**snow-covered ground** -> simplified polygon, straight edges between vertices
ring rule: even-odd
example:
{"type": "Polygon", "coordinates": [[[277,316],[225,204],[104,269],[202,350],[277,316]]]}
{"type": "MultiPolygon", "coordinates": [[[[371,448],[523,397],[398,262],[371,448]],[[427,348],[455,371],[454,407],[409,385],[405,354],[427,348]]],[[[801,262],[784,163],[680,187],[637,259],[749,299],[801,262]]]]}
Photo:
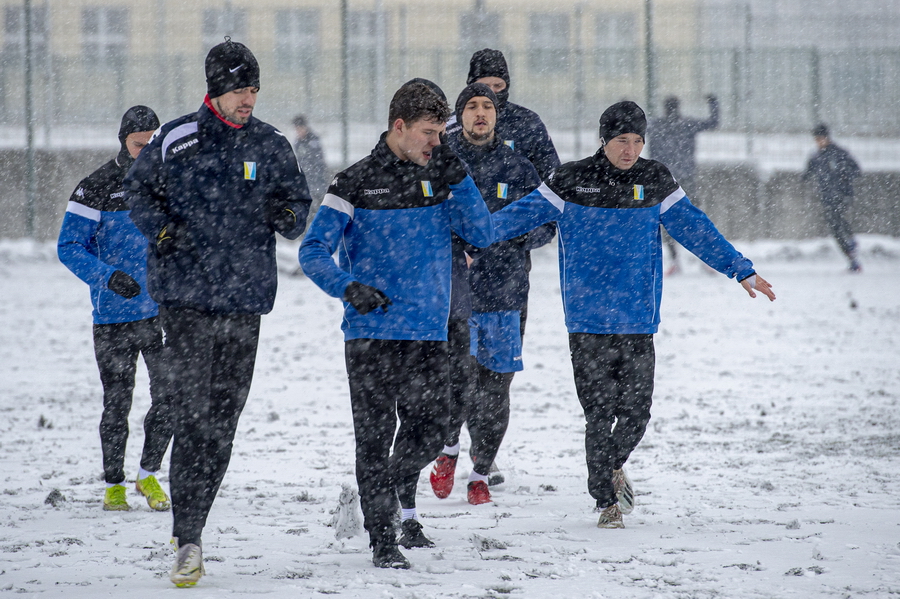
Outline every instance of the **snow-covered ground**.
{"type": "MultiPolygon", "coordinates": [[[[474,507],[464,501],[465,467],[450,499],[436,500],[423,472],[418,501],[423,524],[438,548],[405,552],[414,564],[411,571],[377,570],[362,536],[336,542],[332,521],[342,483],[353,482],[353,439],[339,325],[341,307],[295,271],[295,245],[283,244],[279,295],[274,312],[265,317],[255,380],[241,424],[230,468],[204,534],[207,574],[194,590],[175,589],[168,580],[171,514],[151,512],[130,489],[131,513],[103,513],[98,427],[102,394],[93,356],[87,288],[56,261],[54,245],[0,241],[0,595],[153,598],[183,595],[199,598],[258,595],[278,597],[453,598],[500,597],[655,598],[890,597],[900,592],[900,238],[862,236],[864,274],[850,276],[832,241],[737,243],[775,288],[778,301],[750,300],[738,285],[691,262],[683,274],[666,279],[662,327],[657,337],[657,383],[652,424],[628,465],[639,503],[623,530],[599,530],[586,489],[582,417],[572,384],[553,248],[536,251],[524,370],[514,378],[512,423],[499,459],[508,481],[493,491],[495,503],[474,507]],[[45,501],[54,489],[65,498],[54,506],[45,501]]],[[[140,367],[126,464],[131,479],[138,465],[142,417],[149,404],[146,372],[140,367]]]]}

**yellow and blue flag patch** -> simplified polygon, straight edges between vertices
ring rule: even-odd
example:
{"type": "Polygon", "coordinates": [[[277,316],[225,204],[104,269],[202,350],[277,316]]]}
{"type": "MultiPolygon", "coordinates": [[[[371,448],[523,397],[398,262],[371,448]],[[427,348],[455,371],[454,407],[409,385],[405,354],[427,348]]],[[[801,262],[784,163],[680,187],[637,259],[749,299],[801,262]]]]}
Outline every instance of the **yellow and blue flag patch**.
{"type": "Polygon", "coordinates": [[[507,199],[508,189],[508,183],[497,183],[497,198],[503,199],[507,199]]]}
{"type": "Polygon", "coordinates": [[[433,197],[433,193],[432,188],[430,181],[421,181],[421,185],[424,197],[433,197]]]}
{"type": "Polygon", "coordinates": [[[257,176],[257,162],[244,162],[244,180],[256,180],[257,176]]]}
{"type": "Polygon", "coordinates": [[[633,195],[634,194],[633,200],[637,201],[644,201],[644,185],[634,185],[633,195]]]}
{"type": "Polygon", "coordinates": [[[514,150],[515,148],[515,141],[513,140],[504,140],[503,143],[507,146],[514,150]]]}

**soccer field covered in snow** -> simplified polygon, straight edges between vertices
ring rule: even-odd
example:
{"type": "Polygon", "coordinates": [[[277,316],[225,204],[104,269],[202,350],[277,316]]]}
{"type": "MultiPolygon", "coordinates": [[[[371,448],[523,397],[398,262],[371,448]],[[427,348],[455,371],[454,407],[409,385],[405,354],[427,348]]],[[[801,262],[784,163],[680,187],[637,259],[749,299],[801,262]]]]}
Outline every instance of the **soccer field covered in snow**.
{"type": "MultiPolygon", "coordinates": [[[[340,326],[341,304],[296,273],[296,244],[279,247],[280,281],[275,310],[265,316],[254,382],[236,439],[234,456],[203,536],[207,576],[192,590],[175,589],[169,581],[171,514],[152,512],[129,485],[130,512],[103,512],[99,434],[102,393],[93,354],[88,289],[57,261],[54,243],[0,240],[0,478],[0,595],[152,598],[186,595],[196,598],[259,595],[276,597],[447,598],[504,597],[653,598],[890,597],[900,593],[900,239],[862,235],[860,241],[864,274],[851,275],[832,240],[737,242],[773,286],[779,300],[750,299],[738,284],[690,262],[682,274],[666,279],[660,332],[656,336],[657,365],[653,420],[627,466],[637,494],[637,506],[623,530],[598,530],[586,484],[583,417],[575,394],[561,306],[555,247],[535,251],[523,371],[513,381],[511,424],[498,460],[507,482],[492,492],[495,503],[473,507],[465,501],[465,466],[449,499],[434,498],[425,471],[420,478],[418,509],[425,531],[438,547],[405,551],[414,566],[410,571],[376,570],[364,536],[337,541],[332,523],[342,484],[354,483],[354,447],[340,326]],[[54,489],[63,496],[54,505],[45,501],[54,489]]],[[[141,420],[149,405],[146,371],[140,366],[125,468],[132,482],[143,437],[141,420]]]]}

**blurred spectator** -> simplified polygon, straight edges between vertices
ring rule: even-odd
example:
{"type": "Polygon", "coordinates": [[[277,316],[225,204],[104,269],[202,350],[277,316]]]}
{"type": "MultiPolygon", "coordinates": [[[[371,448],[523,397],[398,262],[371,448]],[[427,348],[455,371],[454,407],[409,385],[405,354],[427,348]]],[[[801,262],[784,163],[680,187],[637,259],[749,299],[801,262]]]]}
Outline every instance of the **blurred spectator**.
{"type": "MultiPolygon", "coordinates": [[[[664,117],[651,120],[650,124],[651,152],[653,159],[666,165],[694,205],[701,206],[697,193],[695,177],[696,173],[696,135],[703,131],[717,128],[719,124],[719,105],[716,97],[711,95],[706,98],[710,117],[704,120],[681,117],[680,108],[680,99],[674,96],[667,97],[664,101],[664,117]]],[[[665,235],[666,244],[670,249],[672,264],[666,274],[676,274],[680,269],[677,257],[677,244],[669,235],[665,235]]]]}
{"type": "Polygon", "coordinates": [[[849,271],[860,273],[862,269],[857,257],[857,245],[850,226],[845,216],[854,199],[853,181],[860,175],[860,167],[847,151],[832,142],[827,125],[819,123],[812,132],[819,151],[810,159],[802,179],[807,182],[814,181],[818,189],[819,198],[823,207],[825,219],[840,248],[850,261],[849,271]]]}
{"type": "Polygon", "coordinates": [[[324,158],[324,154],[319,136],[309,128],[307,118],[303,115],[297,115],[292,121],[295,128],[296,138],[294,149],[299,166],[306,176],[308,187],[313,200],[313,211],[320,204],[329,184],[328,170],[324,158]]]}

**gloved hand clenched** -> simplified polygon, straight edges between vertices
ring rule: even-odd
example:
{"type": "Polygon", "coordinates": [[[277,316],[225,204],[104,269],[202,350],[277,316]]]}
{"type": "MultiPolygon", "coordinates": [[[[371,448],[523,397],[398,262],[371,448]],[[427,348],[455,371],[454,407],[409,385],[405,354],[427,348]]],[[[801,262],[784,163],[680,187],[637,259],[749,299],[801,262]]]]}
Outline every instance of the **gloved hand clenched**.
{"type": "Polygon", "coordinates": [[[388,307],[392,302],[383,292],[376,288],[362,284],[357,281],[352,281],[347,287],[344,292],[343,299],[348,302],[362,315],[368,314],[367,313],[380,307],[387,313],[388,307]]]}
{"type": "Polygon", "coordinates": [[[467,175],[466,170],[462,161],[447,143],[447,137],[443,132],[440,136],[440,145],[433,147],[431,155],[431,160],[435,165],[437,169],[443,176],[445,181],[451,185],[457,184],[463,181],[467,175]]]}
{"type": "Polygon", "coordinates": [[[141,286],[128,274],[120,270],[116,270],[110,276],[107,282],[107,288],[126,299],[132,299],[141,293],[141,286]]]}

